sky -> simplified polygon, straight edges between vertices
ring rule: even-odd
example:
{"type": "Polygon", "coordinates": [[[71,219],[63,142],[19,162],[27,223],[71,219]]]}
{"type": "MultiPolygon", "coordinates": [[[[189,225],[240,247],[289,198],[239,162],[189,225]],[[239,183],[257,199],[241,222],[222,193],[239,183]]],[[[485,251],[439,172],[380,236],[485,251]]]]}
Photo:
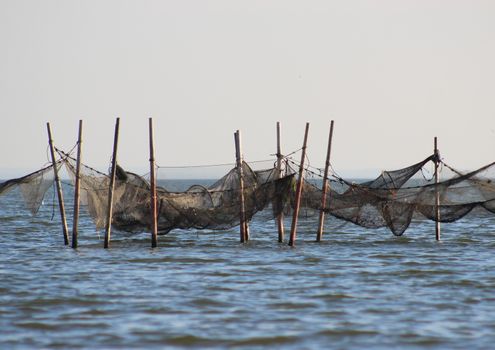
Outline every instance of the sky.
{"type": "MultiPolygon", "coordinates": [[[[120,117],[118,161],[125,168],[142,174],[149,167],[148,118],[153,117],[155,136],[155,155],[158,165],[165,166],[227,163],[235,161],[233,132],[241,129],[244,158],[248,162],[271,158],[276,151],[276,121],[282,125],[282,153],[287,154],[302,147],[305,123],[309,121],[308,158],[312,166],[324,167],[330,121],[335,121],[331,161],[333,168],[343,176],[372,176],[381,170],[401,168],[426,158],[433,152],[433,138],[437,136],[441,155],[447,163],[460,169],[473,169],[495,161],[495,1],[420,0],[326,1],[255,0],[99,1],[52,1],[0,0],[0,178],[16,177],[38,169],[48,162],[46,123],[50,122],[56,147],[69,150],[76,144],[79,119],[84,120],[82,162],[106,172],[111,158],[115,118],[120,117]]],[[[206,169],[192,168],[179,171],[164,177],[194,177],[217,176],[206,169]]]]}

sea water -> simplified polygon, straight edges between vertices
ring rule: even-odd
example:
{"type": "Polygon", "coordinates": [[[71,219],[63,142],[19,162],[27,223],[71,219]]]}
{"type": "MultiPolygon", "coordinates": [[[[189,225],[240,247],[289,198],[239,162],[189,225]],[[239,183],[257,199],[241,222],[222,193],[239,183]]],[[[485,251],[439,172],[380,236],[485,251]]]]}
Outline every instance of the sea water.
{"type": "MultiPolygon", "coordinates": [[[[24,210],[20,194],[14,191],[0,198],[0,349],[34,349],[49,348],[72,349],[278,349],[493,349],[495,337],[495,215],[468,216],[458,222],[442,225],[442,240],[436,243],[434,223],[416,219],[402,237],[395,237],[386,229],[370,230],[327,217],[323,242],[315,243],[317,217],[301,214],[295,247],[277,241],[277,227],[267,214],[258,214],[250,224],[251,241],[240,244],[238,227],[223,231],[201,230],[175,230],[159,238],[158,247],[152,250],[148,232],[132,235],[113,230],[110,249],[103,249],[103,232],[97,232],[83,207],[79,227],[79,247],[76,251],[64,245],[56,200],[52,192],[47,193],[44,204],[35,217],[24,210]]],[[[66,196],[70,229],[72,197],[66,196]]],[[[287,238],[291,219],[286,218],[287,238]]]]}

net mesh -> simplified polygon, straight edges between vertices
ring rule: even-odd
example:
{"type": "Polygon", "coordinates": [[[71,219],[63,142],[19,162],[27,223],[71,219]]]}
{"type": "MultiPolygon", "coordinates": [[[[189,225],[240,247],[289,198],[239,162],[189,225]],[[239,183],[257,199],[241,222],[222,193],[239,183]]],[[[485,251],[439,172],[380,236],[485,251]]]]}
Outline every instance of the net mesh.
{"type": "MultiPolygon", "coordinates": [[[[239,224],[240,202],[240,183],[238,170],[234,168],[216,182],[209,186],[194,185],[184,192],[172,192],[163,187],[157,187],[158,229],[160,234],[166,233],[173,229],[186,229],[190,228],[203,229],[226,229],[239,224]]],[[[117,167],[114,195],[112,225],[119,229],[131,232],[140,231],[151,226],[151,210],[150,187],[149,183],[145,178],[117,167]]],[[[243,172],[245,207],[246,218],[250,220],[256,213],[272,206],[274,215],[282,211],[287,200],[282,200],[290,194],[290,188],[294,180],[292,175],[280,177],[279,173],[274,169],[253,171],[247,163],[243,163],[243,172]]],[[[90,168],[83,167],[81,177],[81,191],[84,195],[82,204],[86,204],[97,228],[104,228],[106,221],[108,202],[108,193],[109,177],[97,172],[90,168]]],[[[75,167],[70,157],[67,161],[67,170],[75,178],[75,167]]]]}
{"type": "MultiPolygon", "coordinates": [[[[43,201],[46,191],[53,185],[54,175],[53,166],[49,166],[22,177],[8,180],[0,184],[0,196],[5,194],[17,188],[20,189],[26,207],[33,215],[37,213],[43,201]]],[[[61,162],[57,162],[57,169],[61,167],[61,162]]]]}
{"type": "Polygon", "coordinates": [[[339,191],[329,185],[327,199],[323,209],[321,204],[322,190],[306,181],[303,194],[306,198],[303,204],[315,210],[323,210],[338,218],[369,228],[388,227],[395,235],[400,236],[408,228],[413,217],[421,215],[431,220],[445,222],[453,222],[463,217],[476,207],[484,208],[493,213],[495,208],[495,186],[493,181],[495,173],[495,162],[470,173],[464,174],[452,168],[453,173],[452,177],[436,184],[429,180],[417,178],[413,179],[428,162],[436,160],[434,155],[418,163],[400,170],[384,172],[374,180],[359,184],[352,183],[339,177],[339,191]],[[438,219],[436,213],[436,198],[438,194],[440,204],[439,209],[440,213],[438,219]]]}
{"type": "MultiPolygon", "coordinates": [[[[300,208],[316,213],[322,210],[340,219],[368,228],[388,227],[396,236],[402,235],[414,218],[423,218],[445,222],[453,222],[465,216],[476,208],[485,208],[487,213],[495,213],[495,162],[474,171],[463,173],[441,162],[443,182],[436,184],[422,176],[425,165],[440,161],[435,154],[422,161],[402,169],[382,172],[375,180],[359,183],[353,183],[334,174],[332,179],[328,184],[326,201],[322,207],[322,190],[307,174],[304,181],[300,208]],[[439,216],[436,215],[436,196],[440,199],[439,216]]],[[[240,206],[240,181],[238,169],[233,168],[210,186],[194,185],[182,192],[170,191],[163,187],[157,187],[158,227],[160,235],[175,229],[227,229],[239,224],[240,206]]],[[[284,212],[289,214],[295,203],[295,171],[286,164],[282,172],[273,167],[268,169],[255,171],[246,163],[242,163],[246,219],[251,220],[256,213],[266,210],[273,218],[284,212]]],[[[146,178],[117,167],[114,195],[112,225],[122,231],[137,232],[151,228],[151,215],[150,184],[146,178]]],[[[84,165],[81,168],[81,204],[86,206],[98,229],[105,228],[108,205],[109,176],[84,165]]],[[[37,212],[46,191],[53,182],[53,167],[47,167],[18,179],[9,180],[0,184],[0,195],[19,185],[26,204],[33,214],[37,212]]],[[[75,160],[66,155],[58,164],[64,163],[70,176],[75,180],[75,160]]]]}

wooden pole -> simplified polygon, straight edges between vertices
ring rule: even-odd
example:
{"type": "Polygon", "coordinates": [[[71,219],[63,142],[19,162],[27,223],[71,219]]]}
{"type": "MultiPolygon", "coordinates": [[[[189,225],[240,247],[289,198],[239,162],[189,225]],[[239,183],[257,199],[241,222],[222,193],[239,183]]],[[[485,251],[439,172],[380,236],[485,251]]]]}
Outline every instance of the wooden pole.
{"type": "Polygon", "coordinates": [[[439,165],[440,159],[439,151],[437,145],[437,137],[434,137],[434,144],[435,166],[435,211],[436,225],[435,223],[436,231],[436,240],[440,242],[440,237],[441,233],[440,228],[440,196],[438,187],[439,179],[438,169],[439,165]]]}
{"type": "MultiPolygon", "coordinates": [[[[278,178],[282,177],[281,176],[281,172],[283,155],[281,153],[281,133],[280,122],[277,122],[277,155],[276,153],[277,159],[277,168],[278,178]]],[[[284,240],[284,216],[282,211],[281,213],[279,213],[277,217],[278,237],[278,242],[283,242],[284,240]]],[[[281,205],[280,201],[277,205],[281,205]]]]}
{"type": "MultiPolygon", "coordinates": [[[[240,178],[239,163],[240,165],[238,146],[238,135],[236,130],[234,133],[235,155],[236,157],[236,167],[239,178],[240,178]]],[[[239,218],[240,242],[243,243],[244,241],[244,228],[242,220],[242,207],[239,211],[239,218]]],[[[241,201],[241,207],[242,205],[242,199],[241,201]]],[[[241,196],[242,198],[242,193],[241,196]]]]}
{"type": "MultiPolygon", "coordinates": [[[[241,167],[242,188],[242,194],[243,212],[244,230],[245,242],[249,241],[250,237],[249,226],[247,218],[246,220],[245,201],[245,196],[244,189],[245,191],[244,182],[244,172],[242,166],[241,167]]],[[[244,161],[244,157],[242,151],[241,133],[242,132],[238,131],[239,151],[240,153],[241,163],[242,165],[244,161]]]]}
{"type": "Polygon", "coordinates": [[[328,187],[328,174],[330,163],[331,147],[332,143],[333,133],[334,122],[332,119],[330,126],[329,136],[328,143],[326,159],[324,173],[322,188],[322,192],[321,207],[319,218],[319,225],[317,233],[316,241],[319,242],[321,241],[323,233],[324,220],[325,214],[324,210],[326,209],[326,203],[328,187]]]}
{"type": "Polygon", "coordinates": [[[110,179],[108,198],[107,212],[107,216],[105,234],[104,248],[109,248],[109,245],[111,233],[112,214],[113,208],[113,197],[115,182],[116,172],[116,168],[117,160],[116,162],[118,142],[119,132],[119,126],[120,118],[116,118],[113,149],[112,161],[110,179]]]}
{"type": "Polygon", "coordinates": [[[76,249],[78,245],[78,222],[79,218],[80,198],[80,166],[81,162],[82,140],[82,133],[83,121],[79,120],[78,144],[77,151],[76,170],[75,179],[74,202],[73,221],[72,244],[72,248],[76,249]]]}
{"type": "Polygon", "coordinates": [[[61,218],[63,228],[63,232],[64,244],[67,245],[69,244],[68,231],[65,212],[64,202],[62,189],[58,173],[58,170],[55,157],[55,153],[53,143],[51,130],[50,123],[47,123],[47,133],[48,131],[49,144],[55,180],[57,193],[58,197],[59,207],[61,218]]]}
{"type": "Polygon", "coordinates": [[[152,248],[157,247],[157,234],[158,230],[157,221],[157,206],[156,183],[155,167],[154,148],[153,125],[152,118],[149,118],[149,135],[150,157],[150,174],[151,196],[151,207],[152,227],[152,231],[151,244],[152,248]]]}
{"type": "Polygon", "coordinates": [[[243,243],[249,241],[249,235],[247,231],[248,229],[246,220],[245,209],[244,187],[243,172],[242,166],[243,158],[242,160],[241,141],[241,134],[238,129],[234,134],[236,153],[236,161],[239,179],[240,201],[240,242],[243,243]]]}
{"type": "Polygon", "coordinates": [[[302,189],[304,180],[303,176],[304,170],[304,163],[306,155],[306,151],[307,141],[309,129],[309,123],[306,123],[306,125],[303,144],[301,158],[298,181],[296,190],[295,205],[292,221],[290,238],[289,242],[289,246],[294,246],[296,238],[296,233],[298,217],[300,206],[300,202],[302,193],[302,189]]]}

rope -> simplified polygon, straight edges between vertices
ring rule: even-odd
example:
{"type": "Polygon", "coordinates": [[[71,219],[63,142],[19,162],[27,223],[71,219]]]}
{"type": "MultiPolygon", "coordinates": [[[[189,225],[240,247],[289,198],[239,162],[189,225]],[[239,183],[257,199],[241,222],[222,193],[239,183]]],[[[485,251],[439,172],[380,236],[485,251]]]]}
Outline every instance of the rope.
{"type": "MultiPolygon", "coordinates": [[[[80,164],[85,168],[90,170],[100,175],[107,177],[109,177],[108,175],[91,167],[86,165],[83,163],[80,164]]],[[[58,149],[59,148],[55,148],[57,152],[61,153],[66,156],[65,157],[66,159],[70,159],[74,161],[78,161],[73,157],[63,151],[58,149]]]]}
{"type": "MultiPolygon", "coordinates": [[[[324,177],[320,174],[322,173],[317,173],[309,169],[311,168],[315,169],[320,170],[319,168],[311,167],[310,165],[306,165],[304,168],[304,171],[316,177],[318,177],[322,178],[324,177]]],[[[291,163],[297,167],[300,167],[300,163],[296,161],[291,158],[290,158],[286,160],[290,163],[291,163]]]]}
{"type": "Polygon", "coordinates": [[[294,151],[286,155],[285,157],[288,157],[302,150],[302,146],[301,148],[297,149],[294,151]]]}
{"type": "Polygon", "coordinates": [[[69,154],[69,155],[73,153],[76,147],[77,147],[79,143],[77,140],[75,144],[69,151],[69,152],[66,153],[69,154]]]}
{"type": "Polygon", "coordinates": [[[421,168],[420,170],[423,177],[425,181],[430,182],[433,180],[434,175],[432,173],[431,178],[428,179],[424,173],[425,170],[429,172],[427,169],[421,168]]]}
{"type": "MultiPolygon", "coordinates": [[[[159,169],[177,169],[198,168],[216,167],[229,166],[234,166],[236,165],[235,161],[234,163],[224,163],[214,164],[194,165],[185,165],[165,166],[161,166],[157,165],[156,167],[159,169]]],[[[253,161],[248,162],[248,164],[260,163],[265,162],[271,162],[274,160],[272,159],[267,159],[263,160],[259,160],[253,161]]]]}
{"type": "Polygon", "coordinates": [[[491,191],[494,191],[494,188],[490,180],[488,180],[489,182],[484,181],[481,179],[473,177],[476,174],[489,168],[493,165],[495,164],[495,163],[492,163],[487,166],[481,168],[476,171],[465,174],[455,169],[444,162],[442,160],[442,164],[447,168],[456,174],[461,178],[466,177],[465,180],[469,181],[481,186],[482,187],[491,191]]]}
{"type": "MultiPolygon", "coordinates": [[[[77,161],[74,158],[62,151],[57,149],[57,152],[61,153],[64,157],[66,165],[70,167],[72,172],[74,172],[74,166],[67,160],[77,161]]],[[[260,186],[262,186],[269,183],[271,176],[269,176],[267,182],[259,184],[255,182],[254,184],[245,187],[245,190],[249,190],[253,189],[253,190],[260,186]]],[[[221,190],[215,190],[205,189],[209,193],[233,192],[239,191],[239,189],[221,190]]],[[[177,192],[170,191],[163,189],[166,193],[173,194],[183,194],[194,195],[197,193],[185,191],[177,192]]],[[[105,177],[109,176],[81,163],[82,166],[95,172],[96,173],[101,175],[105,177]]],[[[127,183],[126,186],[131,186],[139,189],[143,189],[139,186],[131,183],[127,183]]],[[[265,162],[268,160],[263,160],[261,161],[254,161],[257,162],[265,162]]],[[[196,194],[200,194],[203,192],[199,192],[196,194]]],[[[273,161],[271,159],[267,161],[273,161]]],[[[104,191],[104,188],[100,189],[104,191]]],[[[249,163],[244,162],[247,164],[249,163]]],[[[254,170],[253,173],[254,175],[254,170]]]]}

